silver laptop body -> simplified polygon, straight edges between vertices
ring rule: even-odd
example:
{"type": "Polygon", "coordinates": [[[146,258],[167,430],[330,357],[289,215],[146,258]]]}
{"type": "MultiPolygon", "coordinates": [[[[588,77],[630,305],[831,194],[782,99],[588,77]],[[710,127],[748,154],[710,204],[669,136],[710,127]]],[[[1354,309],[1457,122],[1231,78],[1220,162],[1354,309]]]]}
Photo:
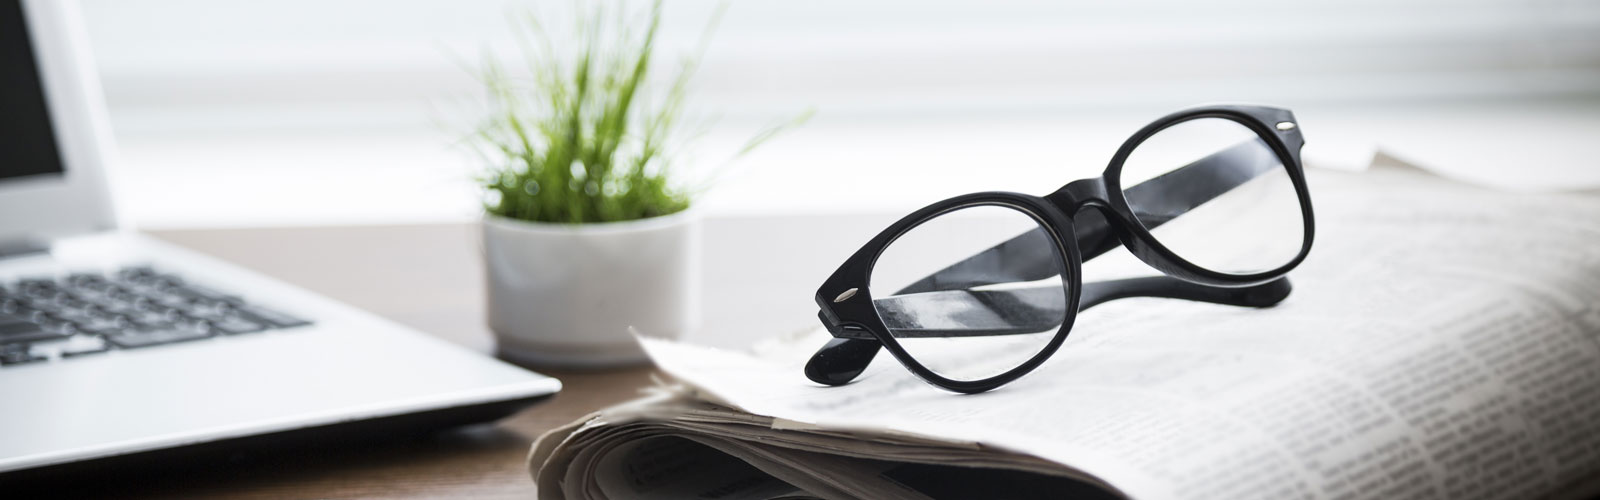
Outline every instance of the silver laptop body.
{"type": "Polygon", "coordinates": [[[517,368],[251,272],[126,231],[115,215],[107,174],[115,153],[75,2],[53,0],[0,0],[0,93],[0,258],[0,455],[0,473],[205,443],[229,443],[231,439],[380,421],[406,415],[459,413],[464,419],[496,418],[559,390],[559,381],[517,368]]]}

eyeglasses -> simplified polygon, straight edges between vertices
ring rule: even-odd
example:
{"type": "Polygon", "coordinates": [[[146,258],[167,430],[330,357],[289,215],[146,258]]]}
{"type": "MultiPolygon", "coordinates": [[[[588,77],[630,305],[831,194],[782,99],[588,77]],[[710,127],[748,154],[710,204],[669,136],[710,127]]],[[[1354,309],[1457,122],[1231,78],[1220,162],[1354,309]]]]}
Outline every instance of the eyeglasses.
{"type": "Polygon", "coordinates": [[[824,385],[842,385],[858,377],[882,347],[921,379],[954,392],[973,393],[994,389],[1034,370],[1062,345],[1079,311],[1122,297],[1161,297],[1249,307],[1268,307],[1284,299],[1292,289],[1285,275],[1307,257],[1313,238],[1313,213],[1300,158],[1302,133],[1290,110],[1258,106],[1226,105],[1194,108],[1171,114],[1145,126],[1122,144],[1100,177],[1074,181],[1044,197],[1008,192],[982,192],[955,197],[924,207],[890,225],[845,261],[818,290],[819,317],[833,337],[805,366],[806,377],[824,385]],[[1120,246],[1165,276],[1083,283],[1081,263],[1120,246]]]}

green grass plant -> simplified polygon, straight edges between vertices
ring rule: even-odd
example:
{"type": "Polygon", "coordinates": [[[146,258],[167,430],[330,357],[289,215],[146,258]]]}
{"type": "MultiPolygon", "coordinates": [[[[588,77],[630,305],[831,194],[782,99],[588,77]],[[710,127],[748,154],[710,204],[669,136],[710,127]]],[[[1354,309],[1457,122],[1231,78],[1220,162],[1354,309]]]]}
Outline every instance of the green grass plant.
{"type": "MultiPolygon", "coordinates": [[[[490,114],[474,131],[473,140],[491,168],[481,181],[486,190],[485,209],[490,214],[527,221],[580,224],[636,220],[673,214],[689,208],[696,190],[672,158],[689,138],[681,125],[689,81],[720,12],[709,23],[696,56],[684,58],[674,70],[669,89],[651,93],[649,76],[655,68],[656,38],[660,24],[661,4],[656,2],[644,18],[619,5],[609,14],[604,3],[577,2],[577,39],[558,44],[533,16],[528,16],[522,47],[530,77],[513,77],[491,58],[480,75],[490,98],[490,114]],[[561,48],[574,51],[567,54],[558,53],[561,48]]],[[[741,151],[741,155],[776,133],[782,126],[760,133],[741,151]]]]}

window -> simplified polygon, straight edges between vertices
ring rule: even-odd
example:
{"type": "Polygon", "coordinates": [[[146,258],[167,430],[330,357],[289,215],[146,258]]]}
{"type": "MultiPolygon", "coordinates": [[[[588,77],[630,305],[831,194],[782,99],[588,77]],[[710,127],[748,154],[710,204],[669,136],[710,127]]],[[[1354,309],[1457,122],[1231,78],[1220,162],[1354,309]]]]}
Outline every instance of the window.
{"type": "MultiPolygon", "coordinates": [[[[1350,123],[1353,111],[1374,103],[1452,106],[1462,102],[1600,98],[1600,2],[1482,0],[1134,2],[837,0],[805,2],[762,0],[731,2],[697,78],[695,104],[721,125],[686,162],[715,163],[761,125],[814,108],[814,120],[752,155],[706,200],[713,210],[758,211],[899,209],[974,188],[1026,189],[1099,171],[1120,139],[1143,122],[1184,105],[1221,100],[1265,102],[1330,115],[1329,124],[1350,123]],[[826,182],[841,172],[857,172],[859,182],[894,182],[915,175],[922,189],[887,197],[851,196],[871,191],[826,182]]],[[[531,9],[556,23],[569,19],[570,2],[375,0],[281,0],[273,2],[220,2],[193,0],[86,0],[84,9],[123,156],[122,201],[141,226],[163,226],[462,220],[476,212],[473,158],[450,144],[464,105],[476,95],[476,84],[457,58],[475,63],[483,51],[515,54],[508,15],[531,9]]],[[[689,52],[718,1],[668,1],[662,54],[689,52]]],[[[1308,161],[1341,155],[1329,139],[1326,154],[1308,150],[1308,161]]],[[[1319,129],[1317,138],[1339,136],[1338,130],[1319,129]]]]}

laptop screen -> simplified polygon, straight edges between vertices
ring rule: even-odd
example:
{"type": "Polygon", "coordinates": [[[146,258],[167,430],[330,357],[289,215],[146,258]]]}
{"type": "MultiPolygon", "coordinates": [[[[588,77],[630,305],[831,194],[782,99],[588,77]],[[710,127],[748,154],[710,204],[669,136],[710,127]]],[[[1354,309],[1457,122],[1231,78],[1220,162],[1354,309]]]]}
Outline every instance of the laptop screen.
{"type": "Polygon", "coordinates": [[[28,32],[20,0],[0,0],[0,111],[0,168],[0,181],[16,177],[40,175],[60,175],[63,170],[28,32]]]}

